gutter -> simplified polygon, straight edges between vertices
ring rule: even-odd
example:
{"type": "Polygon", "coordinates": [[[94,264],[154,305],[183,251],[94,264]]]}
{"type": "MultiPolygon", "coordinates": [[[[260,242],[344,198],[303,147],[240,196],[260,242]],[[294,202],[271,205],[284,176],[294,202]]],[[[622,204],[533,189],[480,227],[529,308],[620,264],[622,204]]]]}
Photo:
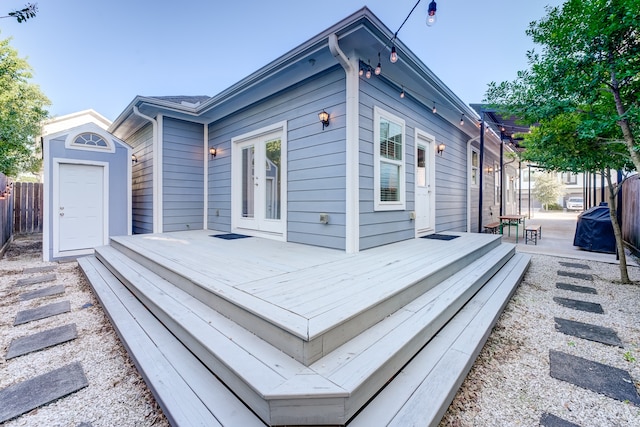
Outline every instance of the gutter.
{"type": "Polygon", "coordinates": [[[350,253],[359,253],[359,154],[359,76],[357,71],[359,62],[357,58],[349,59],[340,48],[337,35],[333,33],[328,36],[329,50],[346,72],[346,110],[345,124],[346,144],[345,151],[346,157],[345,161],[346,165],[346,184],[345,217],[346,221],[345,230],[345,252],[350,253]]]}

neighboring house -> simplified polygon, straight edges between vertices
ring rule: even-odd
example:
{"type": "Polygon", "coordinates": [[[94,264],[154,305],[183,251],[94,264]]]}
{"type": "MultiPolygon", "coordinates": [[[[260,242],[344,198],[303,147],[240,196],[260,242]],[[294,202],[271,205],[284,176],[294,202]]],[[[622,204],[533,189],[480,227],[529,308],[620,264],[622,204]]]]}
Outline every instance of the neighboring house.
{"type": "Polygon", "coordinates": [[[131,226],[131,154],[130,147],[106,131],[110,122],[92,109],[52,119],[43,125],[44,210],[43,215],[43,259],[47,261],[92,253],[95,247],[108,244],[109,236],[130,234],[131,226]]]}
{"type": "Polygon", "coordinates": [[[365,7],[349,17],[213,97],[135,97],[108,130],[131,146],[139,162],[133,165],[133,233],[157,233],[180,230],[209,229],[258,236],[355,252],[436,232],[478,230],[478,174],[487,174],[485,197],[495,194],[491,168],[498,157],[500,140],[493,131],[486,134],[484,145],[485,163],[478,164],[478,116],[439,79],[365,7]],[[392,45],[400,60],[391,64],[389,56],[392,45]],[[328,112],[328,123],[319,122],[320,112],[328,112]],[[376,76],[372,64],[381,63],[381,73],[376,76]]]}

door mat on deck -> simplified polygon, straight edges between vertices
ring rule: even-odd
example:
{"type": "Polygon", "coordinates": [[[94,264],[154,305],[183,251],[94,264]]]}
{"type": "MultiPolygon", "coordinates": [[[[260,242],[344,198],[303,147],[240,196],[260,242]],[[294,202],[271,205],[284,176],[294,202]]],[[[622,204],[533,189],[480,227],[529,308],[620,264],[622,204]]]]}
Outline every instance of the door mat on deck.
{"type": "Polygon", "coordinates": [[[251,236],[233,233],[226,233],[228,234],[210,235],[210,237],[214,237],[226,240],[233,240],[238,239],[251,237],[251,236]]]}
{"type": "Polygon", "coordinates": [[[459,236],[454,235],[434,234],[430,234],[432,235],[423,236],[422,238],[428,239],[443,240],[452,240],[459,237],[459,236]]]}

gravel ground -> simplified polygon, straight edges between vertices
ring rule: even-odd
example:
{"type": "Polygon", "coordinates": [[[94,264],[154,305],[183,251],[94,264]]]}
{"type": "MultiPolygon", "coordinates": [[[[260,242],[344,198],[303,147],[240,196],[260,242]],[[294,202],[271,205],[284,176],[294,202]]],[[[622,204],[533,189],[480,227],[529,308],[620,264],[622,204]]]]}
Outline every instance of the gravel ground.
{"type": "Polygon", "coordinates": [[[17,238],[11,245],[0,262],[0,389],[61,367],[76,361],[80,362],[88,380],[89,386],[73,394],[5,423],[5,427],[28,426],[77,426],[83,423],[90,423],[93,427],[134,426],[168,426],[166,419],[124,349],[76,263],[46,263],[42,261],[40,236],[17,238]],[[5,360],[7,350],[13,339],[71,323],[76,323],[78,335],[76,339],[44,350],[5,360]],[[17,312],[46,304],[69,300],[72,308],[70,312],[16,326],[12,325],[17,312]],[[41,276],[48,273],[22,274],[24,268],[55,265],[56,281],[20,287],[13,286],[18,279],[41,276]],[[65,285],[65,294],[27,301],[19,301],[19,294],[60,284],[65,285]]]}
{"type": "MultiPolygon", "coordinates": [[[[640,426],[640,408],[551,378],[549,374],[549,350],[554,349],[626,370],[640,388],[640,267],[628,268],[635,285],[622,285],[616,282],[619,273],[617,265],[592,261],[579,261],[589,265],[596,280],[588,283],[565,277],[557,278],[557,270],[573,270],[559,265],[560,258],[536,254],[522,283],[509,303],[439,426],[538,426],[542,413],[550,413],[584,427],[640,426]],[[624,348],[612,347],[561,334],[555,330],[554,316],[613,328],[624,344],[624,348]],[[554,288],[557,281],[596,287],[598,295],[580,294],[578,299],[600,303],[606,314],[585,313],[556,305],[553,296],[577,298],[576,294],[554,288]]],[[[19,238],[11,246],[0,263],[0,389],[75,361],[81,362],[90,386],[69,396],[7,422],[5,426],[77,426],[84,422],[95,426],[168,426],[167,421],[130,360],[75,262],[57,264],[41,262],[41,242],[33,238],[19,238]],[[4,356],[12,339],[68,323],[77,323],[78,339],[44,350],[5,361],[4,356]],[[17,326],[12,325],[17,311],[64,300],[71,301],[71,312],[17,326]],[[19,278],[38,276],[22,274],[23,268],[55,265],[57,281],[17,288],[13,285],[19,278]],[[20,302],[17,296],[23,292],[44,288],[55,284],[65,284],[65,294],[40,300],[20,302]]]]}

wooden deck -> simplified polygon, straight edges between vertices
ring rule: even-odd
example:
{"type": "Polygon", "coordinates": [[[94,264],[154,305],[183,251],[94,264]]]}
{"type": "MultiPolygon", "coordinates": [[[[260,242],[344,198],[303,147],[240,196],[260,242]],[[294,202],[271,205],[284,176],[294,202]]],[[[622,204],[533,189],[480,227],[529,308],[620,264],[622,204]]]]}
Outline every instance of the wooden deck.
{"type": "MultiPolygon", "coordinates": [[[[529,264],[527,255],[515,254],[515,246],[501,243],[499,235],[452,233],[459,237],[449,241],[416,239],[352,254],[333,250],[253,238],[225,240],[211,236],[216,232],[195,231],[164,234],[118,237],[107,247],[97,248],[96,256],[81,259],[82,267],[104,305],[116,305],[115,311],[129,311],[135,325],[140,325],[148,315],[136,311],[150,311],[160,326],[121,326],[123,331],[140,328],[154,341],[153,335],[167,329],[183,349],[194,355],[196,363],[215,373],[215,381],[229,388],[251,411],[246,414],[270,425],[344,425],[368,417],[374,395],[379,402],[387,394],[378,392],[394,377],[402,378],[402,373],[422,359],[416,355],[428,353],[428,360],[436,361],[455,353],[457,337],[466,332],[465,345],[471,345],[460,359],[464,362],[450,373],[444,396],[454,395],[496,319],[529,264]],[[118,309],[118,301],[134,308],[118,309]],[[447,338],[437,338],[449,330],[447,338]],[[367,409],[354,418],[365,405],[367,409]]],[[[421,395],[405,390],[406,400],[381,403],[385,407],[398,406],[399,413],[412,413],[410,402],[421,395]]],[[[176,351],[156,343],[159,352],[167,351],[163,358],[177,371],[181,370],[176,351]]],[[[440,371],[420,363],[421,379],[440,371]]],[[[196,394],[213,415],[217,404],[196,394]]],[[[434,411],[436,419],[448,405],[447,398],[434,411]]],[[[126,322],[126,316],[114,315],[112,323],[126,322]]],[[[413,390],[425,388],[423,382],[416,383],[413,390]]]]}

